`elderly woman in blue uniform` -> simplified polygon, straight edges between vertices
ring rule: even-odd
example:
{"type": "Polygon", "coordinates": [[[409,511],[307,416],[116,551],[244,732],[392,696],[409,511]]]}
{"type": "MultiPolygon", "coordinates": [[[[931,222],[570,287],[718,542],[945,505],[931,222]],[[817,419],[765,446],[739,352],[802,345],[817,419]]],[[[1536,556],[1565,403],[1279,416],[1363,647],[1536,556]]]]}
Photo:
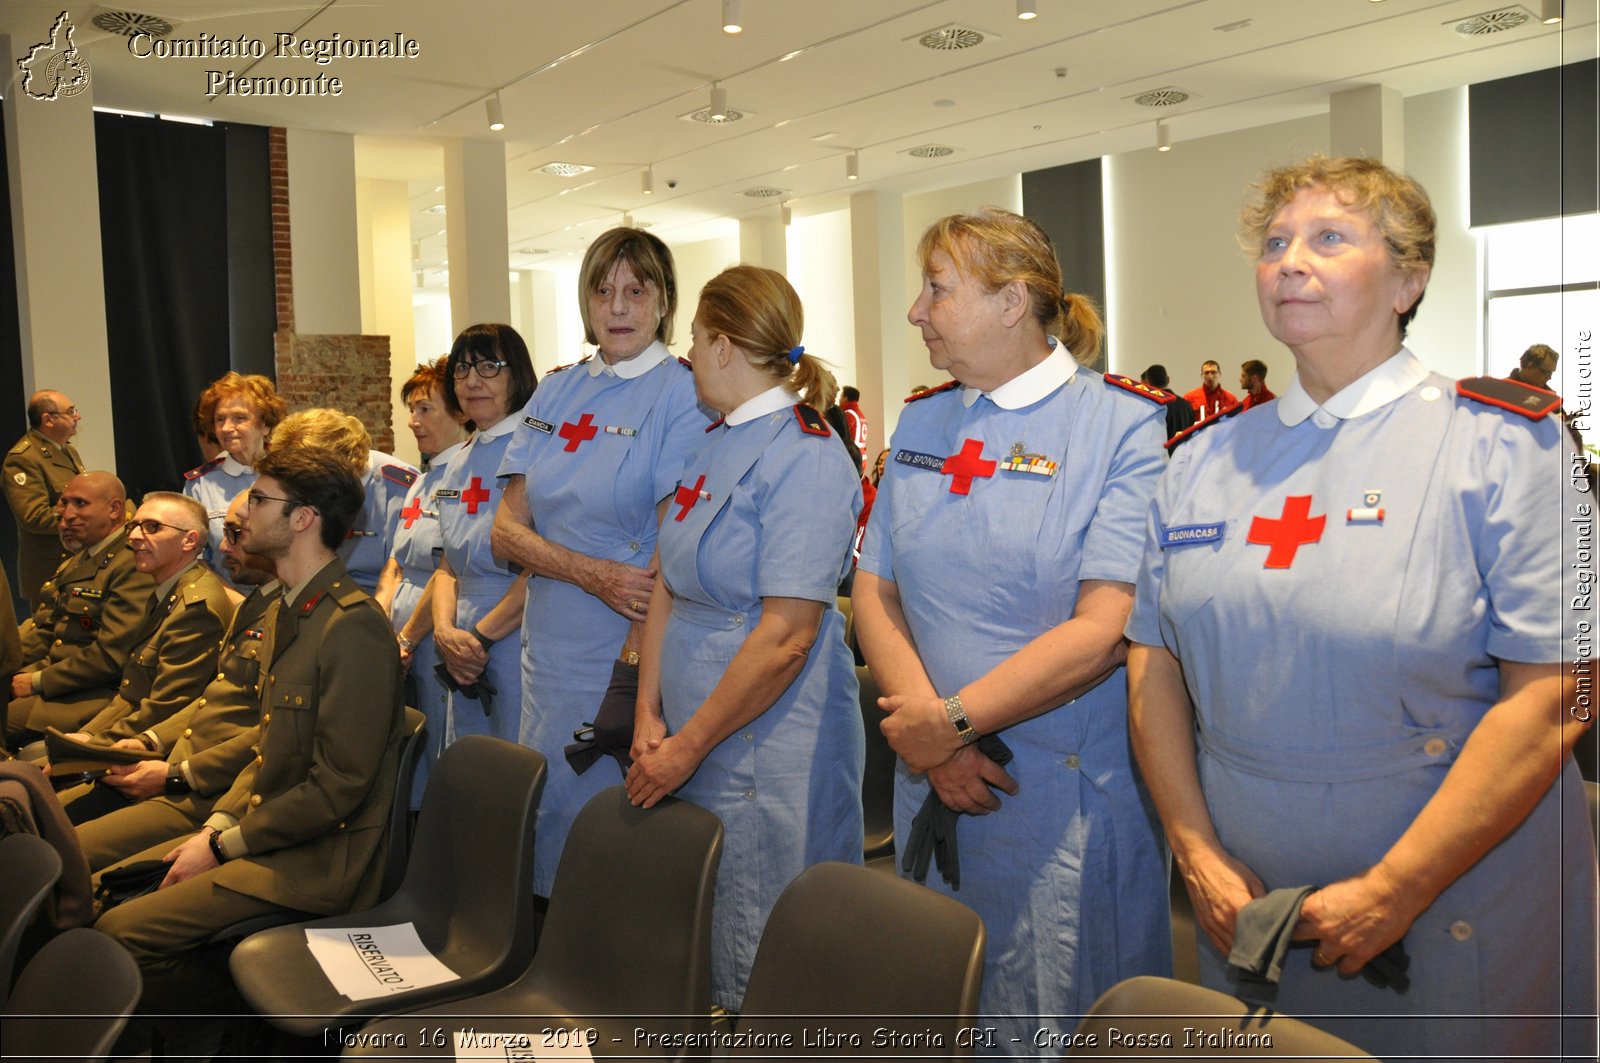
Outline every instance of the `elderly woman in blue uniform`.
{"type": "Polygon", "coordinates": [[[478,429],[448,465],[433,495],[444,549],[430,589],[436,652],[457,688],[451,691],[443,747],[469,734],[487,734],[512,742],[518,741],[521,724],[520,657],[525,638],[512,637],[521,630],[529,577],[491,549],[494,513],[504,491],[497,475],[517,422],[514,416],[536,391],[537,380],[525,341],[509,324],[480,324],[468,327],[456,339],[446,364],[444,400],[461,409],[478,429]]]}
{"type": "Polygon", "coordinates": [[[1032,1045],[1040,1030],[1067,1033],[1100,992],[1129,975],[1168,973],[1171,961],[1164,848],[1128,751],[1122,637],[1141,553],[1144,516],[1163,463],[1163,411],[1135,382],[1092,374],[1075,360],[1095,354],[1102,334],[1098,314],[1083,296],[1064,294],[1055,249],[1037,224],[1002,210],[943,218],[918,245],[924,284],[908,316],[928,347],[932,364],[956,380],[913,399],[901,415],[863,546],[853,597],[860,644],[884,698],[884,733],[898,755],[894,833],[902,852],[931,789],[943,806],[958,814],[959,885],[929,881],[980,913],[990,934],[982,997],[983,1023],[999,1027],[998,1046],[1032,1045]],[[1013,755],[1008,771],[974,744],[982,735],[997,735],[1013,755]]]}
{"type": "Polygon", "coordinates": [[[1314,159],[1269,174],[1244,216],[1244,241],[1255,256],[1257,297],[1267,329],[1294,353],[1298,374],[1279,401],[1203,428],[1176,456],[1153,505],[1137,604],[1128,626],[1134,743],[1197,913],[1204,980],[1229,990],[1237,977],[1227,964],[1240,910],[1269,891],[1316,887],[1302,902],[1274,1006],[1326,1026],[1378,1056],[1558,1055],[1561,1014],[1594,1013],[1595,859],[1579,776],[1568,752],[1583,727],[1563,660],[1563,624],[1577,621],[1561,594],[1563,520],[1583,507],[1566,476],[1565,436],[1549,411],[1556,397],[1518,383],[1480,379],[1453,382],[1430,371],[1401,343],[1432,269],[1435,219],[1423,189],[1371,159],[1314,159]],[[1405,992],[1351,976],[1398,941],[1410,961],[1405,992]]]}
{"type": "Polygon", "coordinates": [[[706,284],[692,328],[691,364],[701,403],[723,415],[691,457],[668,507],[660,538],[660,573],[645,628],[628,795],[648,808],[670,792],[715,812],[725,824],[724,849],[717,882],[712,941],[712,994],[716,1004],[738,1011],[761,931],[781,891],[806,867],[829,860],[861,862],[863,845],[861,790],[864,748],[854,664],[835,599],[837,584],[848,570],[855,518],[862,506],[858,472],[815,407],[831,405],[835,384],[825,369],[799,346],[804,316],[798,296],[780,273],[738,265],[706,284]]]}
{"type": "Polygon", "coordinates": [[[598,346],[598,354],[564,370],[552,370],[519,419],[499,474],[509,477],[495,520],[495,549],[533,574],[524,621],[522,743],[542,751],[552,765],[539,808],[534,871],[536,892],[547,897],[570,825],[587,799],[619,780],[604,764],[580,776],[564,763],[563,750],[577,731],[594,718],[615,672],[637,671],[639,636],[654,586],[654,552],[660,517],[677,486],[689,449],[698,443],[709,419],[698,409],[690,369],[666,351],[678,298],[671,254],[661,240],[639,229],[616,228],[593,241],[580,270],[581,309],[588,341],[598,346]]]}
{"type": "Polygon", "coordinates": [[[233,583],[222,561],[223,526],[228,506],[238,494],[251,488],[256,478],[253,466],[265,453],[272,432],[287,413],[287,405],[269,378],[257,374],[243,375],[231,371],[211,384],[202,394],[196,417],[212,425],[223,452],[184,474],[183,494],[200,502],[208,510],[209,538],[203,557],[211,568],[233,583]]]}
{"type": "Polygon", "coordinates": [[[443,749],[449,694],[434,670],[438,660],[434,645],[431,597],[427,589],[443,549],[435,494],[449,461],[465,446],[469,433],[465,414],[446,399],[447,357],[419,366],[401,388],[401,398],[409,412],[408,424],[416,439],[424,468],[406,495],[394,539],[394,552],[380,577],[375,598],[388,612],[396,635],[412,695],[410,702],[427,716],[428,744],[420,759],[411,794],[412,808],[419,808],[432,763],[443,749]]]}

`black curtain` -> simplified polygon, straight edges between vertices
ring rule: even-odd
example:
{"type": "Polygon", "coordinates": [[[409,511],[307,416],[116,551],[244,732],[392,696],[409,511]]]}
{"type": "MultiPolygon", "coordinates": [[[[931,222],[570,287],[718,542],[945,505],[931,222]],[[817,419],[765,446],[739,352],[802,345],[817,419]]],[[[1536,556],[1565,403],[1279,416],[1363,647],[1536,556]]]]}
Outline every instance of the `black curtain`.
{"type": "Polygon", "coordinates": [[[238,363],[242,371],[271,371],[271,327],[260,307],[273,305],[265,128],[222,124],[206,126],[97,112],[95,122],[111,389],[114,409],[117,470],[134,499],[151,489],[177,489],[183,471],[203,461],[191,427],[193,404],[207,384],[238,363]],[[230,182],[230,173],[246,173],[246,180],[230,182]],[[235,321],[250,334],[234,336],[235,321]]]}
{"type": "MultiPolygon", "coordinates": [[[[9,176],[3,118],[0,114],[0,395],[5,398],[0,404],[0,446],[9,448],[26,430],[26,397],[23,393],[23,381],[14,251],[9,189],[9,176]]],[[[16,563],[18,542],[16,525],[13,519],[0,520],[0,552],[17,609],[26,605],[15,593],[18,586],[16,563]]],[[[18,611],[19,621],[27,615],[18,611]]]]}
{"type": "Polygon", "coordinates": [[[1469,86],[1470,223],[1473,227],[1591,212],[1597,209],[1597,163],[1600,159],[1597,132],[1597,78],[1600,61],[1590,60],[1469,86]]]}
{"type": "MultiPolygon", "coordinates": [[[[1076,163],[1022,174],[1023,212],[1043,228],[1054,244],[1062,267],[1065,291],[1089,295],[1104,318],[1106,293],[1104,241],[1104,217],[1101,159],[1096,158],[1076,163]]],[[[1106,355],[1104,347],[1091,367],[1102,373],[1106,368],[1106,355]]]]}

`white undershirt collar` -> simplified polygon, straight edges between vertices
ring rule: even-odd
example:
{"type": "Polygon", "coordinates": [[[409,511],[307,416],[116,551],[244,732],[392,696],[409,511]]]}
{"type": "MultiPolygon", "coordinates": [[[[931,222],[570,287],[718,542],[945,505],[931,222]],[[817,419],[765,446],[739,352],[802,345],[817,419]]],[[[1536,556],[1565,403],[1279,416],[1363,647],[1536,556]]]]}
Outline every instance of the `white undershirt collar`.
{"type": "Polygon", "coordinates": [[[1322,404],[1318,404],[1305,390],[1297,373],[1284,393],[1274,403],[1280,423],[1292,427],[1309,418],[1320,428],[1331,428],[1336,421],[1356,418],[1379,409],[1408,392],[1428,376],[1428,369],[1403,345],[1397,353],[1339,391],[1322,404]]]}
{"type": "Polygon", "coordinates": [[[657,339],[635,357],[609,365],[598,352],[588,361],[588,371],[593,378],[603,373],[615,376],[624,380],[631,380],[643,375],[658,364],[672,356],[664,344],[657,339]]]}
{"type": "Polygon", "coordinates": [[[725,425],[732,427],[755,420],[763,416],[792,406],[799,401],[797,396],[779,384],[743,402],[725,417],[725,425]]]}
{"type": "Polygon", "coordinates": [[[223,460],[222,469],[228,476],[236,478],[253,472],[252,468],[237,461],[228,452],[223,452],[222,456],[223,460]]]}
{"type": "Polygon", "coordinates": [[[964,386],[962,390],[962,403],[970,408],[980,395],[985,395],[999,408],[1009,410],[1021,409],[1045,398],[1071,379],[1078,371],[1079,365],[1053,337],[1049,337],[1051,352],[1044,360],[988,392],[964,386]]]}

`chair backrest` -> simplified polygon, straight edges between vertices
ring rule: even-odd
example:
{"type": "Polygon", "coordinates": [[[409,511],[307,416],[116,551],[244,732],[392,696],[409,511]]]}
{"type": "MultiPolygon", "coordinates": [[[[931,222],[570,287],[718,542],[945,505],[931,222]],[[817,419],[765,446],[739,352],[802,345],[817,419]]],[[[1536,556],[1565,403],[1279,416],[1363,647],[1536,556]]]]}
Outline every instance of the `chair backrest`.
{"type": "MultiPolygon", "coordinates": [[[[800,1047],[803,1031],[827,1030],[829,1043],[812,1041],[801,1050],[814,1055],[860,1056],[913,1054],[920,1059],[971,1058],[971,1039],[958,1036],[974,1025],[981,984],[986,934],[981,920],[971,909],[943,895],[885,873],[843,863],[823,863],[804,870],[779,897],[758,945],[738,1027],[741,1034],[789,1034],[800,1047]],[[874,1045],[873,1032],[881,1027],[926,1037],[917,1047],[874,1045]],[[894,1016],[916,1016],[914,1020],[896,1022],[894,1016]]],[[[772,1053],[756,1036],[748,1048],[734,1047],[731,1057],[756,1057],[772,1053]]]]}
{"type": "Polygon", "coordinates": [[[461,949],[479,955],[486,949],[500,950],[504,969],[521,970],[532,956],[534,941],[532,870],[536,810],[546,777],[546,759],[536,750],[482,735],[464,737],[447,748],[436,763],[425,793],[403,883],[393,898],[379,907],[386,915],[416,921],[424,944],[439,957],[461,949]]]}
{"type": "Polygon", "coordinates": [[[710,1011],[710,932],[713,897],[722,847],[722,823],[714,814],[688,802],[668,797],[649,810],[632,806],[623,787],[611,787],[591,798],[576,818],[563,849],[539,945],[530,970],[518,984],[556,999],[576,1014],[618,1014],[677,1016],[666,1025],[687,1031],[705,1029],[710,1011]]]}
{"type": "Polygon", "coordinates": [[[864,817],[864,858],[869,860],[894,854],[893,810],[896,756],[882,733],[881,724],[886,715],[877,703],[881,692],[867,667],[858,665],[855,669],[860,691],[860,705],[865,741],[865,760],[862,781],[862,802],[864,817]]]}
{"type": "Polygon", "coordinates": [[[121,944],[109,936],[85,927],[67,930],[47,943],[23,969],[5,1009],[5,1051],[8,1059],[86,1059],[107,1056],[138,1001],[142,990],[142,979],[135,961],[121,944]]]}
{"type": "Polygon", "coordinates": [[[384,876],[379,900],[388,898],[397,890],[405,875],[410,849],[410,810],[416,767],[427,740],[426,715],[418,709],[407,705],[404,710],[404,730],[399,754],[397,780],[386,831],[386,842],[384,876]]]}
{"type": "Polygon", "coordinates": [[[1066,1053],[1067,1058],[1076,1057],[1145,1059],[1162,1050],[1150,1048],[1164,1040],[1176,1047],[1194,1043],[1184,1028],[1193,1028],[1210,1037],[1203,1054],[1223,1054],[1233,1057],[1283,1057],[1304,1060],[1374,1060],[1372,1056],[1348,1042],[1307,1023],[1264,1008],[1249,1005],[1232,996],[1197,985],[1153,976],[1140,976],[1120,982],[1101,995],[1075,1031],[1074,1044],[1066,1053]],[[1113,1026],[1119,1037],[1110,1037],[1113,1026]]]}
{"type": "Polygon", "coordinates": [[[62,871],[62,862],[54,846],[37,836],[30,834],[13,834],[0,838],[0,896],[0,1008],[5,1005],[12,980],[18,947],[45,898],[58,880],[62,871]]]}

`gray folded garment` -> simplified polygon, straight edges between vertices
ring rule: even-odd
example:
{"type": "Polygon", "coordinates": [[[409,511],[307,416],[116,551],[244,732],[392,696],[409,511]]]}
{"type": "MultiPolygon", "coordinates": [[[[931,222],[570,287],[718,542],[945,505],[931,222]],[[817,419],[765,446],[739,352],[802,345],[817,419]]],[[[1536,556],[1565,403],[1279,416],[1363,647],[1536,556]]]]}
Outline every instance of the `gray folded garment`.
{"type": "Polygon", "coordinates": [[[1309,885],[1297,888],[1279,888],[1247,904],[1237,912],[1234,945],[1228,957],[1229,965],[1238,968],[1253,980],[1276,984],[1281,977],[1283,961],[1291,942],[1292,933],[1304,901],[1316,888],[1309,885]]]}

